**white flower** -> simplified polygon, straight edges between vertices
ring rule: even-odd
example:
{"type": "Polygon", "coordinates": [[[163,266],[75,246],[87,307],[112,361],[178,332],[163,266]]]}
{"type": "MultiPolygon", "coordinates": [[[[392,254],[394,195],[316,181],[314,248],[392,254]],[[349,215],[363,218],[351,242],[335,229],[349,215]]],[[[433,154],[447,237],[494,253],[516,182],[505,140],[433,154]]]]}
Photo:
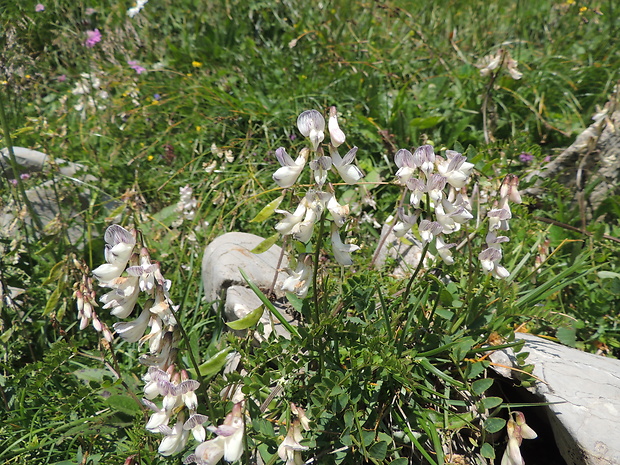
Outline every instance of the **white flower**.
{"type": "Polygon", "coordinates": [[[434,205],[435,205],[444,198],[444,193],[443,189],[445,188],[447,182],[447,178],[439,174],[435,173],[436,174],[431,174],[428,178],[426,190],[428,193],[430,198],[434,205]]]}
{"type": "Polygon", "coordinates": [[[501,461],[501,465],[526,465],[520,451],[520,446],[523,439],[534,439],[537,437],[537,433],[530,427],[526,424],[524,414],[518,411],[511,413],[506,425],[508,436],[508,441],[507,446],[501,461]]]}
{"type": "Polygon", "coordinates": [[[132,313],[139,296],[139,277],[119,277],[114,280],[115,289],[104,295],[100,298],[100,302],[104,303],[103,309],[111,309],[110,313],[119,318],[126,318],[132,313]]]}
{"type": "Polygon", "coordinates": [[[353,260],[349,254],[361,248],[359,246],[352,244],[344,244],[341,239],[339,233],[338,228],[336,224],[332,223],[331,230],[331,238],[332,250],[334,254],[334,257],[339,264],[343,266],[349,266],[353,264],[353,260]]]}
{"type": "Polygon", "coordinates": [[[310,263],[306,263],[306,259],[303,260],[299,260],[295,271],[287,270],[289,277],[286,278],[282,284],[281,289],[284,291],[293,293],[302,299],[306,297],[309,289],[312,270],[310,263]]]}
{"type": "Polygon", "coordinates": [[[414,165],[419,167],[428,177],[434,168],[435,158],[436,158],[433,147],[430,145],[422,145],[415,150],[413,154],[413,161],[414,165]]]}
{"type": "Polygon", "coordinates": [[[142,403],[148,408],[154,412],[149,418],[145,427],[149,431],[155,433],[160,432],[159,427],[163,425],[167,425],[169,421],[172,414],[172,411],[163,408],[159,408],[156,404],[146,399],[142,399],[142,403]]]}
{"type": "Polygon", "coordinates": [[[502,252],[499,248],[489,247],[479,254],[479,259],[484,272],[489,273],[498,279],[502,279],[508,277],[510,273],[508,272],[506,268],[502,267],[499,263],[502,257],[502,252]]]}
{"type": "Polygon", "coordinates": [[[184,429],[191,431],[196,441],[201,442],[205,441],[206,435],[205,429],[201,424],[205,423],[209,418],[201,414],[193,413],[183,426],[184,429]]]}
{"type": "Polygon", "coordinates": [[[420,204],[421,201],[424,195],[427,191],[427,186],[425,182],[417,178],[411,177],[406,182],[407,188],[411,191],[410,198],[410,203],[417,208],[420,204]]]}
{"type": "Polygon", "coordinates": [[[189,456],[184,460],[184,464],[195,463],[199,465],[214,465],[220,461],[224,456],[224,446],[225,438],[222,436],[217,436],[216,438],[203,442],[196,448],[194,453],[189,456]]]}
{"type": "Polygon", "coordinates": [[[281,460],[285,461],[286,465],[302,465],[304,462],[301,455],[301,451],[308,450],[308,447],[301,445],[300,442],[303,438],[301,434],[300,425],[300,421],[296,419],[288,430],[287,435],[282,443],[278,446],[278,455],[281,460]]]}
{"type": "Polygon", "coordinates": [[[408,215],[404,213],[404,208],[400,207],[397,209],[399,220],[393,228],[393,232],[396,237],[403,237],[417,222],[419,215],[419,211],[417,211],[412,215],[408,215]]]}
{"type": "Polygon", "coordinates": [[[234,404],[232,412],[228,414],[222,425],[216,427],[209,427],[208,429],[224,439],[223,444],[224,454],[224,459],[229,462],[233,462],[239,459],[243,452],[243,445],[244,425],[242,407],[242,402],[234,404]]]}
{"type": "Polygon", "coordinates": [[[275,229],[284,236],[290,234],[296,225],[301,222],[306,213],[307,207],[307,203],[305,197],[304,197],[298,206],[293,214],[290,213],[284,210],[275,210],[276,213],[284,214],[285,216],[277,225],[276,223],[275,229]]]}
{"type": "Polygon", "coordinates": [[[332,165],[332,159],[328,156],[321,156],[314,160],[310,163],[310,167],[313,171],[315,180],[319,188],[322,188],[327,178],[327,174],[332,165]]]}
{"type": "Polygon", "coordinates": [[[435,239],[435,243],[437,251],[440,257],[447,265],[451,265],[455,262],[449,249],[455,246],[455,244],[445,244],[442,235],[437,235],[435,239]]]}
{"type": "Polygon", "coordinates": [[[504,199],[504,203],[507,203],[505,199],[507,199],[514,203],[521,203],[522,201],[521,196],[518,189],[519,178],[515,175],[509,173],[503,181],[500,190],[500,198],[504,199]]]}
{"type": "Polygon", "coordinates": [[[505,207],[497,209],[490,210],[487,214],[489,221],[489,230],[493,231],[498,229],[505,231],[510,230],[508,220],[512,218],[511,212],[509,207],[507,203],[506,203],[505,207]]]}
{"type": "Polygon", "coordinates": [[[335,106],[331,106],[329,112],[328,124],[328,128],[330,135],[330,139],[331,143],[335,148],[343,144],[346,138],[345,134],[339,127],[337,119],[337,110],[335,106]]]}
{"type": "Polygon", "coordinates": [[[327,193],[326,207],[331,214],[333,218],[335,224],[340,227],[345,223],[347,215],[349,214],[349,205],[341,205],[333,194],[327,193]]]}
{"type": "Polygon", "coordinates": [[[355,184],[362,178],[364,177],[364,173],[354,164],[356,153],[358,149],[357,147],[353,147],[345,156],[341,158],[336,147],[330,145],[330,153],[333,166],[345,182],[350,185],[355,184]]]}
{"type": "Polygon", "coordinates": [[[133,7],[128,9],[127,11],[127,15],[132,18],[136,16],[143,8],[146,3],[148,3],[148,0],[137,0],[136,5],[133,7]]]}
{"type": "Polygon", "coordinates": [[[401,184],[407,184],[408,180],[414,175],[417,168],[414,162],[412,153],[406,149],[399,149],[396,153],[394,157],[395,163],[399,169],[397,171],[395,175],[398,179],[401,184]]]}
{"type": "Polygon", "coordinates": [[[129,322],[116,322],[113,326],[117,334],[124,340],[131,343],[138,342],[145,332],[148,326],[151,316],[149,309],[150,305],[145,305],[145,307],[138,318],[129,322]]]}
{"type": "Polygon", "coordinates": [[[100,285],[106,285],[111,281],[121,276],[132,254],[136,242],[134,236],[130,232],[118,225],[114,224],[107,228],[104,237],[106,244],[104,254],[107,263],[100,266],[91,272],[100,281],[100,285]]]}
{"type": "Polygon", "coordinates": [[[316,151],[319,145],[324,140],[325,121],[323,116],[316,110],[308,110],[303,112],[298,116],[297,123],[298,128],[304,137],[308,137],[310,140],[314,151],[316,151]]]}
{"type": "Polygon", "coordinates": [[[301,173],[306,163],[309,152],[308,148],[303,148],[300,152],[298,157],[295,161],[289,156],[284,148],[282,147],[275,150],[276,157],[282,166],[273,174],[272,178],[280,187],[287,188],[294,185],[301,173]]]}
{"type": "Polygon", "coordinates": [[[165,436],[159,446],[158,450],[161,455],[166,456],[173,455],[183,450],[187,442],[189,431],[183,429],[184,419],[184,415],[182,411],[178,416],[177,421],[171,430],[166,426],[160,426],[159,431],[165,435],[165,436]]]}
{"type": "Polygon", "coordinates": [[[436,165],[439,173],[446,177],[449,184],[457,189],[464,187],[469,177],[474,166],[472,163],[466,162],[466,157],[455,151],[447,149],[446,154],[447,159],[445,160],[438,156],[436,165]]]}
{"type": "Polygon", "coordinates": [[[418,231],[420,236],[422,240],[425,244],[431,241],[435,237],[443,232],[443,228],[441,224],[437,222],[423,219],[419,222],[418,231]]]}

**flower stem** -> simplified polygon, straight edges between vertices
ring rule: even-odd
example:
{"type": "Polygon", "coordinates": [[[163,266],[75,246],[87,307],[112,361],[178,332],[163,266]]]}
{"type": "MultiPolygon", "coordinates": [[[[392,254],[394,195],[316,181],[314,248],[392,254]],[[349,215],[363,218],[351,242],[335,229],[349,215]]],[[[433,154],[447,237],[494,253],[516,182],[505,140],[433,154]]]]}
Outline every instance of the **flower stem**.
{"type": "Polygon", "coordinates": [[[320,254],[325,226],[325,212],[322,212],[319,224],[318,239],[317,239],[314,257],[313,280],[313,286],[314,316],[314,323],[319,325],[320,319],[319,301],[318,288],[318,274],[319,266],[320,254]]]}

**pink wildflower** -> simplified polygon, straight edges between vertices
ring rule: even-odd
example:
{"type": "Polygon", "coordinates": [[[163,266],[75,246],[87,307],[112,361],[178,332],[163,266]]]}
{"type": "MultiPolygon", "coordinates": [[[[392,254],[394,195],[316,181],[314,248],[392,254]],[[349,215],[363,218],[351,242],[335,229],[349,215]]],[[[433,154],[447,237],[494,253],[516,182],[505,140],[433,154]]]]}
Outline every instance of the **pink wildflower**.
{"type": "Polygon", "coordinates": [[[136,71],[137,74],[141,74],[147,71],[147,70],[136,61],[134,60],[130,60],[127,62],[130,67],[131,68],[136,71]]]}
{"type": "Polygon", "coordinates": [[[45,10],[45,6],[42,4],[40,3],[35,6],[35,12],[41,12],[45,10]]]}
{"type": "Polygon", "coordinates": [[[101,41],[102,36],[100,31],[97,29],[93,30],[90,30],[86,31],[87,37],[87,38],[84,43],[85,46],[90,48],[94,47],[97,43],[101,41]]]}

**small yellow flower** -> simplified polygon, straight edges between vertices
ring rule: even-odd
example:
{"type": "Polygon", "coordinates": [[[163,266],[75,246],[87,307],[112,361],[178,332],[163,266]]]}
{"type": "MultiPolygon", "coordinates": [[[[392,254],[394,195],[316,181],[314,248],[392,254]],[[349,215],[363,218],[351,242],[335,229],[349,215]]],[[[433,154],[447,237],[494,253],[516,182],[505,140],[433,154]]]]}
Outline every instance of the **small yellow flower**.
{"type": "Polygon", "coordinates": [[[155,158],[154,157],[153,155],[149,155],[148,157],[147,155],[147,160],[150,161],[151,161],[155,158]]]}
{"type": "Polygon", "coordinates": [[[159,105],[160,103],[159,101],[153,98],[151,101],[151,105],[159,105]]]}
{"type": "Polygon", "coordinates": [[[186,75],[187,77],[191,77],[192,75],[192,73],[187,73],[186,75]]]}
{"type": "Polygon", "coordinates": [[[587,7],[583,6],[584,7],[580,7],[579,12],[582,13],[586,12],[588,9],[587,7]]]}
{"type": "Polygon", "coordinates": [[[197,132],[201,131],[202,127],[201,129],[201,126],[196,126],[195,128],[197,132]]]}
{"type": "Polygon", "coordinates": [[[0,84],[5,85],[9,84],[8,83],[8,81],[4,80],[0,82],[0,84]]]}
{"type": "Polygon", "coordinates": [[[30,79],[32,77],[28,74],[26,74],[25,77],[26,79],[30,79]]]}
{"type": "Polygon", "coordinates": [[[202,67],[202,63],[198,61],[194,61],[193,60],[192,65],[194,68],[198,68],[202,67]]]}

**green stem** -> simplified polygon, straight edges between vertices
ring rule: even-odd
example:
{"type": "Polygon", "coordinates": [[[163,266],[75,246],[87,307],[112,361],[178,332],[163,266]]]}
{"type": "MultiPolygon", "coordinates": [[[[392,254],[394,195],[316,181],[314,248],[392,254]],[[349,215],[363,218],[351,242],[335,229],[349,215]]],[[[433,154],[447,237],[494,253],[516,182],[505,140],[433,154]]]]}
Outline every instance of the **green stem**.
{"type": "Polygon", "coordinates": [[[190,342],[189,338],[178,317],[180,313],[181,307],[175,313],[175,318],[177,322],[177,326],[186,345],[188,354],[199,381],[201,389],[203,389],[205,394],[204,397],[209,414],[211,423],[214,423],[216,418],[214,410],[209,398],[203,378],[200,372],[200,369],[194,354],[191,348],[190,342]]]}
{"type": "Polygon", "coordinates": [[[424,245],[420,258],[419,262],[414,272],[408,282],[403,295],[403,304],[405,307],[408,300],[411,288],[414,281],[422,267],[425,257],[430,245],[430,241],[424,245]]]}
{"type": "Polygon", "coordinates": [[[314,323],[319,325],[320,319],[319,301],[318,288],[318,276],[320,253],[323,238],[325,222],[325,212],[323,212],[320,219],[318,237],[315,250],[313,267],[313,290],[314,312],[314,323]]]}
{"type": "Polygon", "coordinates": [[[30,215],[35,224],[37,229],[39,232],[43,230],[43,225],[39,217],[36,213],[31,203],[26,194],[25,189],[20,176],[19,175],[19,169],[13,149],[9,126],[4,107],[4,102],[3,93],[0,91],[0,118],[10,162],[13,173],[17,182],[17,187],[21,198],[25,204],[30,215]]]}

